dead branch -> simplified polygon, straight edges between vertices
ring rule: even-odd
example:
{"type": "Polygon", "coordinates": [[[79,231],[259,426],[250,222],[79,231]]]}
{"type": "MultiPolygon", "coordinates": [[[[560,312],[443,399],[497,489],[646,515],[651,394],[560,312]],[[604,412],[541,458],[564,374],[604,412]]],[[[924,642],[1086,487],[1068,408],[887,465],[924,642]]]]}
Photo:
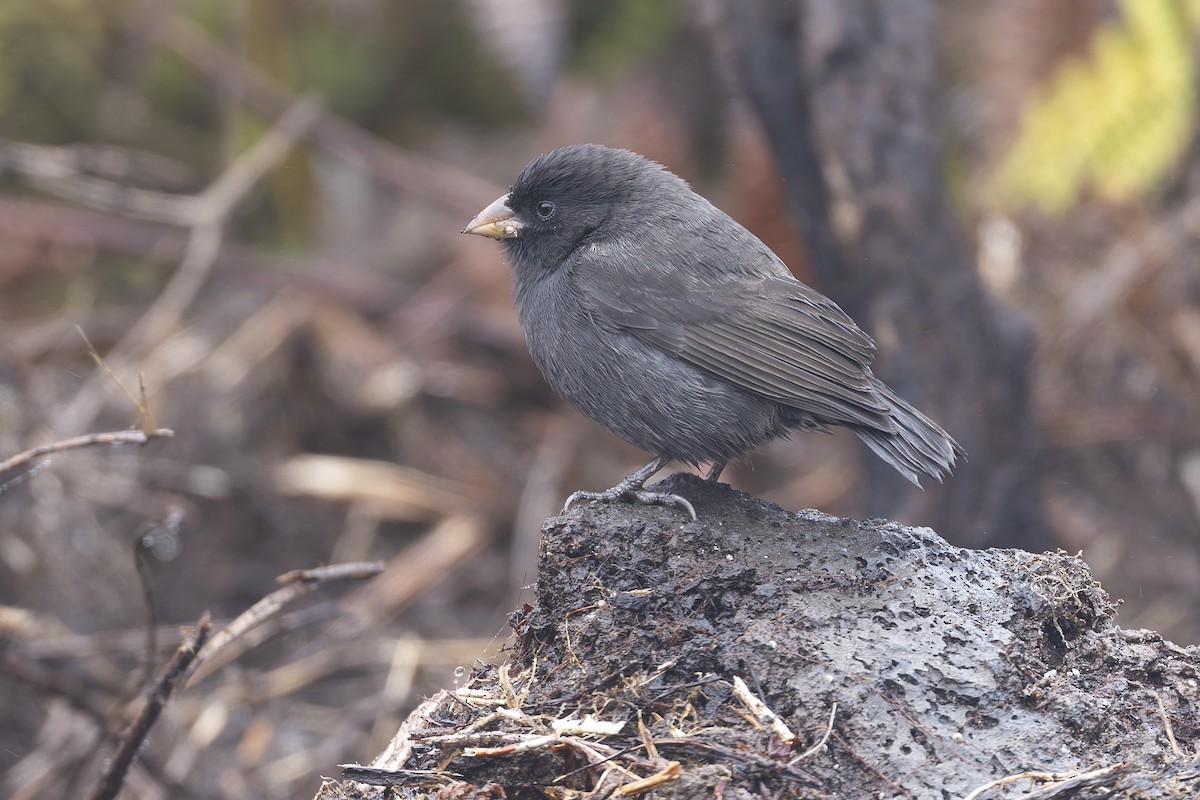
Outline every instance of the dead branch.
{"type": "MultiPolygon", "coordinates": [[[[6,239],[27,243],[48,242],[60,248],[79,247],[132,255],[153,263],[179,261],[187,250],[188,234],[174,226],[86,208],[55,204],[22,197],[19,201],[0,197],[0,234],[6,239]]],[[[383,311],[395,309],[411,294],[411,290],[384,280],[377,274],[352,263],[325,262],[304,254],[285,255],[258,251],[226,241],[222,245],[216,266],[252,284],[274,289],[286,286],[337,300],[361,309],[383,311]]],[[[16,347],[19,355],[29,358],[27,343],[7,343],[16,347]]]]}
{"type": "Polygon", "coordinates": [[[283,112],[273,128],[229,167],[214,183],[198,195],[185,195],[140,189],[83,174],[75,161],[62,158],[58,148],[12,143],[4,144],[0,151],[0,167],[7,165],[31,177],[39,187],[50,193],[92,207],[152,221],[193,228],[217,222],[224,218],[258,180],[285,156],[316,120],[320,112],[319,104],[311,98],[301,97],[283,112]]]}
{"type": "MultiPolygon", "coordinates": [[[[221,250],[224,220],[255,184],[286,156],[317,118],[320,110],[317,102],[304,97],[287,110],[268,133],[239,157],[202,193],[165,203],[172,209],[163,221],[189,226],[191,230],[183,259],[175,274],[151,306],[111,350],[107,359],[122,368],[124,364],[133,362],[177,324],[206,281],[221,250]]],[[[87,381],[60,417],[65,428],[85,426],[98,412],[103,400],[94,390],[94,381],[87,381]]]]}
{"type": "Polygon", "coordinates": [[[71,438],[29,449],[0,463],[0,474],[22,466],[40,457],[68,450],[92,446],[119,445],[125,444],[144,445],[153,439],[174,437],[174,430],[165,428],[148,431],[124,431],[90,434],[71,438]]]}
{"type": "Polygon", "coordinates": [[[201,681],[219,668],[240,656],[245,649],[229,650],[230,646],[248,632],[275,616],[286,606],[299,597],[325,583],[348,580],[360,580],[376,576],[383,571],[382,563],[354,563],[337,565],[318,569],[292,571],[279,577],[278,581],[286,585],[258,601],[215,635],[206,651],[191,664],[186,676],[185,686],[190,687],[201,681]]]}
{"type": "Polygon", "coordinates": [[[1025,796],[1029,800],[1050,800],[1064,796],[1065,792],[1102,785],[1133,770],[1131,766],[1122,763],[1084,772],[1055,773],[1031,771],[1005,776],[980,786],[969,793],[963,800],[975,800],[992,789],[1022,780],[1052,781],[1051,784],[1025,796]]]}
{"type": "Polygon", "coordinates": [[[145,703],[137,716],[121,736],[121,745],[95,787],[88,795],[88,800],[111,800],[120,789],[127,771],[150,729],[157,720],[170,697],[176,684],[203,646],[211,629],[211,621],[207,612],[200,618],[190,636],[178,648],[153,688],[147,695],[145,703]]]}
{"type": "Polygon", "coordinates": [[[325,583],[349,580],[364,580],[380,574],[384,570],[383,562],[357,562],[329,565],[329,566],[310,569],[295,570],[285,573],[277,578],[278,583],[286,585],[301,582],[315,585],[325,583]]]}
{"type": "Polygon", "coordinates": [[[42,178],[52,180],[65,175],[92,174],[115,181],[165,185],[180,185],[189,179],[189,168],[177,161],[154,152],[104,143],[84,143],[59,146],[7,141],[0,141],[0,170],[7,170],[36,179],[42,178]]]}

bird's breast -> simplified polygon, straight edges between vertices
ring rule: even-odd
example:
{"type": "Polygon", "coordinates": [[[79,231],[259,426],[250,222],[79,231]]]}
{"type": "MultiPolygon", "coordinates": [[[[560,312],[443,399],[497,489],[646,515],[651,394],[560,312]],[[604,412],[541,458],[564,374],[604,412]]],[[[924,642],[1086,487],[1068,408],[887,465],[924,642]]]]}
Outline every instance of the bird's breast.
{"type": "Polygon", "coordinates": [[[560,396],[613,433],[646,451],[687,462],[733,458],[783,431],[777,404],[743,391],[644,342],[592,313],[580,293],[566,282],[549,279],[518,293],[518,303],[529,352],[550,385],[560,396]]]}

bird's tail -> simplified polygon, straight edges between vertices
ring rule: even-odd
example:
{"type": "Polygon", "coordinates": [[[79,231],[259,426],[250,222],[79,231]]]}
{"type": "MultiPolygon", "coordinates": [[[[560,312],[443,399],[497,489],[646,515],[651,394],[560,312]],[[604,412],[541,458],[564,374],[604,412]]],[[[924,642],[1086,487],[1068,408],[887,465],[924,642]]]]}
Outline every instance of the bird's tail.
{"type": "Polygon", "coordinates": [[[920,488],[919,475],[924,473],[940,482],[951,473],[957,458],[965,456],[965,451],[946,431],[901,398],[882,382],[876,381],[876,389],[879,397],[888,403],[890,416],[895,422],[898,430],[894,432],[884,431],[864,426],[851,426],[855,433],[879,456],[920,488]]]}

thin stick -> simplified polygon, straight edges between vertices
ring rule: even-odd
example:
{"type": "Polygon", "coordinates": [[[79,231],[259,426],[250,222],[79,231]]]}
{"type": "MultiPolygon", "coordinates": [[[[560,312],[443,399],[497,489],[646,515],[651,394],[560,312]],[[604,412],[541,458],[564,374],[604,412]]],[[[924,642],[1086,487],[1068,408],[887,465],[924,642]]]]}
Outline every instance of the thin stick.
{"type": "Polygon", "coordinates": [[[770,727],[776,738],[789,743],[795,740],[795,735],[781,718],[751,691],[743,679],[739,676],[734,676],[732,684],[734,694],[751,713],[757,722],[770,727]]]}
{"type": "Polygon", "coordinates": [[[139,394],[135,395],[114,372],[96,349],[81,326],[76,325],[75,330],[84,341],[88,353],[98,367],[118,386],[138,412],[142,431],[150,431],[157,427],[150,409],[145,389],[144,376],[139,373],[139,394]]]}
{"type": "Polygon", "coordinates": [[[646,792],[661,784],[679,778],[682,773],[681,764],[677,761],[671,761],[663,769],[653,775],[621,785],[614,792],[612,797],[632,796],[646,792]]]}
{"type": "Polygon", "coordinates": [[[964,800],[975,800],[985,792],[995,788],[1022,780],[1031,779],[1045,781],[1056,780],[1070,775],[1066,774],[1033,771],[1004,776],[977,787],[964,797],[964,800]]]}
{"type": "Polygon", "coordinates": [[[0,463],[0,473],[14,469],[43,456],[68,450],[91,446],[96,446],[130,444],[143,445],[153,439],[173,437],[174,433],[171,429],[164,428],[148,431],[123,431],[91,434],[70,438],[46,445],[36,447],[18,454],[0,463]]]}
{"type": "Polygon", "coordinates": [[[148,151],[103,144],[86,144],[55,146],[0,140],[0,168],[34,178],[40,177],[52,179],[62,175],[91,174],[118,181],[123,185],[136,182],[181,185],[188,180],[190,170],[179,162],[148,151]]]}
{"type": "Polygon", "coordinates": [[[347,580],[358,580],[373,577],[384,570],[381,562],[343,564],[308,570],[296,570],[281,576],[276,580],[286,585],[261,599],[227,625],[215,635],[202,657],[193,663],[187,674],[185,686],[192,686],[241,653],[216,658],[235,641],[252,629],[262,624],[279,613],[285,606],[323,583],[347,580]]]}
{"type": "Polygon", "coordinates": [[[1179,746],[1173,732],[1173,727],[1168,714],[1166,710],[1164,702],[1159,692],[1155,690],[1150,690],[1156,700],[1163,724],[1173,754],[1177,756],[1183,756],[1183,752],[1179,746]]]}
{"type": "Polygon", "coordinates": [[[830,715],[827,726],[820,740],[807,750],[792,759],[788,762],[789,766],[793,766],[797,763],[810,757],[821,750],[825,746],[833,731],[833,725],[838,706],[835,701],[832,705],[830,715]]]}
{"type": "Polygon", "coordinates": [[[540,749],[558,743],[564,739],[557,734],[548,734],[537,736],[522,736],[521,740],[510,744],[496,747],[465,747],[463,754],[467,757],[483,757],[500,756],[540,749]]]}
{"type": "Polygon", "coordinates": [[[372,562],[352,562],[325,566],[311,569],[293,570],[277,577],[276,582],[285,585],[302,582],[316,584],[349,580],[362,580],[374,577],[382,573],[384,566],[383,562],[376,561],[372,562]]]}
{"type": "Polygon", "coordinates": [[[283,158],[323,113],[319,105],[313,98],[301,97],[282,113],[274,127],[231,165],[214,183],[197,195],[173,194],[130,187],[82,174],[61,164],[47,169],[44,161],[41,169],[30,173],[39,187],[91,207],[178,226],[194,228],[225,218],[233,207],[266,172],[283,158]]]}
{"type": "Polygon", "coordinates": [[[1031,798],[1042,797],[1048,800],[1066,789],[1090,786],[1106,781],[1119,775],[1129,767],[1124,762],[1085,772],[1054,773],[1038,771],[1030,771],[1001,777],[978,787],[965,796],[962,800],[975,800],[986,791],[1021,780],[1029,779],[1041,781],[1053,781],[1053,784],[1043,787],[1027,797],[1031,798]]]}
{"type": "MultiPolygon", "coordinates": [[[[442,734],[431,732],[419,732],[411,738],[420,740],[423,745],[432,745],[444,747],[479,746],[496,743],[515,744],[529,740],[545,738],[546,735],[503,731],[479,731],[471,733],[460,732],[448,734],[442,734]]],[[[560,738],[558,734],[549,734],[555,741],[560,738]]]]}
{"type": "Polygon", "coordinates": [[[371,764],[371,768],[397,770],[403,769],[413,749],[415,736],[423,731],[432,723],[432,717],[443,702],[449,698],[449,692],[441,689],[438,693],[422,702],[408,717],[402,724],[399,730],[382,753],[371,764]]]}
{"type": "Polygon", "coordinates": [[[1127,762],[1113,765],[1078,774],[1066,779],[1041,788],[1024,796],[1024,800],[1060,800],[1073,797],[1083,797],[1076,790],[1099,787],[1104,787],[1107,791],[1101,796],[1106,797],[1114,796],[1110,793],[1115,787],[1108,786],[1112,781],[1130,773],[1134,768],[1127,762]]]}
{"type": "Polygon", "coordinates": [[[286,157],[323,115],[323,107],[314,97],[302,96],[295,99],[281,114],[270,129],[250,148],[243,153],[205,190],[191,199],[192,214],[187,221],[193,225],[219,221],[225,218],[258,181],[286,157]]]}
{"type": "Polygon", "coordinates": [[[392,786],[404,784],[413,779],[429,779],[448,783],[463,777],[461,774],[434,770],[401,769],[390,770],[355,764],[340,764],[345,780],[375,786],[392,786]]]}
{"type": "Polygon", "coordinates": [[[656,763],[660,761],[660,757],[648,730],[644,724],[642,710],[638,709],[637,713],[638,729],[639,735],[646,750],[647,756],[651,761],[656,763]]]}
{"type": "Polygon", "coordinates": [[[116,796],[122,785],[128,769],[150,730],[159,717],[177,682],[204,644],[211,629],[211,619],[206,611],[199,620],[190,637],[181,644],[164,670],[155,686],[148,694],[141,711],[121,736],[121,745],[95,787],[87,796],[88,800],[110,800],[116,796]]]}
{"type": "MultiPolygon", "coordinates": [[[[178,322],[205,284],[222,249],[224,221],[236,205],[267,172],[286,157],[320,115],[321,107],[311,98],[302,98],[286,110],[271,129],[246,151],[238,156],[212,184],[199,194],[178,198],[178,210],[165,222],[190,226],[190,233],[183,258],[173,276],[148,309],[110,351],[109,360],[118,365],[129,363],[162,339],[178,322]]],[[[68,425],[83,427],[99,412],[101,401],[90,380],[79,390],[74,399],[61,415],[68,425]]]]}
{"type": "MultiPolygon", "coordinates": [[[[0,237],[25,242],[56,242],[58,247],[76,247],[74,236],[103,251],[134,256],[146,263],[178,262],[186,248],[188,233],[175,227],[78,207],[42,202],[24,196],[19,202],[0,196],[0,237]]],[[[322,259],[313,255],[269,253],[227,241],[222,246],[216,267],[254,285],[272,289],[287,287],[335,299],[362,309],[382,312],[393,310],[411,299],[415,292],[385,280],[353,264],[322,259]]],[[[48,345],[41,336],[10,343],[14,353],[24,356],[35,354],[48,345]]]]}

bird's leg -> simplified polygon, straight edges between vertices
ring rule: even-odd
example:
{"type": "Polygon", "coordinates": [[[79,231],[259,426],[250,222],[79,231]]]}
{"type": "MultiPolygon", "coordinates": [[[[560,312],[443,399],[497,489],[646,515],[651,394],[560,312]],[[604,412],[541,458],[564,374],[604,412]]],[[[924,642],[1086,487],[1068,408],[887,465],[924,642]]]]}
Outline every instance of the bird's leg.
{"type": "Polygon", "coordinates": [[[714,461],[705,475],[705,480],[711,482],[717,482],[720,476],[727,464],[727,461],[723,460],[714,461]]]}
{"type": "Polygon", "coordinates": [[[563,513],[567,512],[575,503],[582,500],[599,501],[609,501],[629,496],[641,504],[670,506],[675,507],[687,513],[694,522],[698,518],[691,503],[679,495],[649,491],[643,488],[646,481],[668,463],[671,459],[659,457],[629,475],[614,487],[601,492],[577,491],[570,495],[563,508],[563,513]]]}

